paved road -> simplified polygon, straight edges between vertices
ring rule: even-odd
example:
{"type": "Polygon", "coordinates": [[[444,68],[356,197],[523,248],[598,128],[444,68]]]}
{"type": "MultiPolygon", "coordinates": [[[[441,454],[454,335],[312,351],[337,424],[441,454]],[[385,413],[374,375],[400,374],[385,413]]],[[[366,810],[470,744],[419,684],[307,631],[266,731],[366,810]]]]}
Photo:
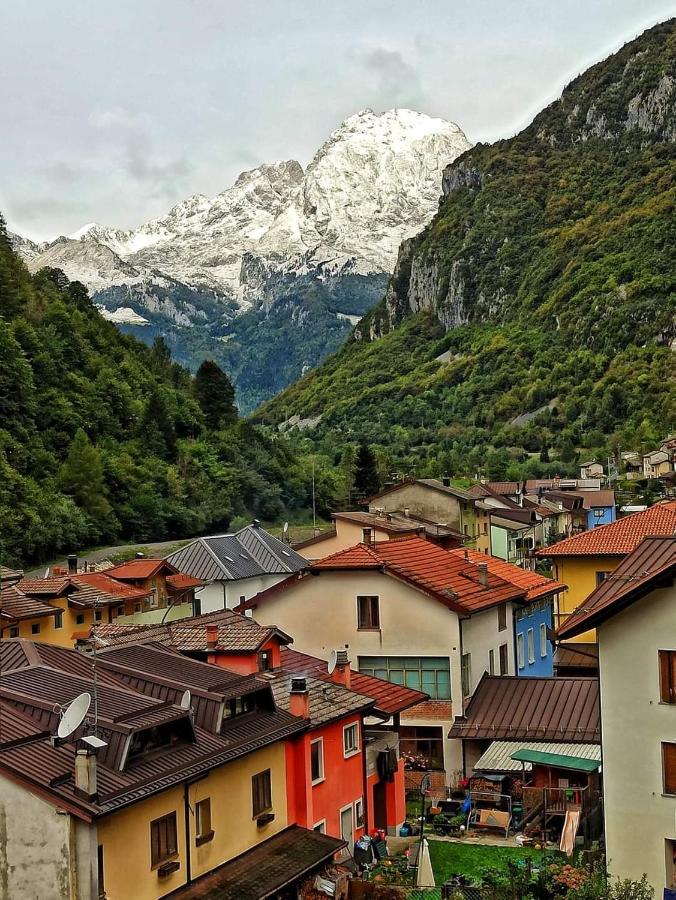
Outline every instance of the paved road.
{"type": "MultiPolygon", "coordinates": [[[[103,548],[92,551],[85,551],[77,557],[80,562],[96,563],[108,559],[125,551],[134,551],[138,548],[159,556],[167,555],[172,550],[186,541],[171,540],[162,542],[154,542],[139,544],[126,544],[103,548]]],[[[53,565],[67,567],[67,561],[65,557],[26,571],[26,577],[42,577],[48,567],[53,565]]]]}

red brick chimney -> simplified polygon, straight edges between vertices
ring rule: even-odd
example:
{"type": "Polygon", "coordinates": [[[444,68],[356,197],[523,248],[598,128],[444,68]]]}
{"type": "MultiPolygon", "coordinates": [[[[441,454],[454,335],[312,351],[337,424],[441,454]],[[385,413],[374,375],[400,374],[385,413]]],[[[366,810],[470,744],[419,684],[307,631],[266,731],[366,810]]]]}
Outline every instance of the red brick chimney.
{"type": "Polygon", "coordinates": [[[289,710],[292,715],[305,719],[309,719],[310,706],[309,701],[309,692],[307,688],[307,683],[305,677],[293,677],[291,681],[290,695],[289,696],[290,701],[289,710]]]}
{"type": "Polygon", "coordinates": [[[218,633],[219,629],[217,624],[206,624],[206,639],[207,649],[215,649],[218,645],[218,633]]]}
{"type": "Polygon", "coordinates": [[[351,685],[351,668],[346,649],[337,651],[337,661],[336,666],[331,676],[332,680],[336,683],[350,689],[351,685]]]}

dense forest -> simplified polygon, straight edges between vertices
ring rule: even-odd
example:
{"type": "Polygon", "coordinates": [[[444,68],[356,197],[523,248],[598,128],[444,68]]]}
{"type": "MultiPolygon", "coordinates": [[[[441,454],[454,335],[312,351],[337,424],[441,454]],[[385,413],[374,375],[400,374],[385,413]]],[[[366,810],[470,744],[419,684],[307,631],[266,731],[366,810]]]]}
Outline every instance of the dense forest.
{"type": "Polygon", "coordinates": [[[515,138],[473,148],[446,169],[439,215],[419,236],[405,243],[383,301],[359,325],[343,350],[257,411],[257,421],[280,424],[293,416],[322,418],[309,434],[316,447],[336,451],[344,440],[364,437],[375,447],[384,470],[430,475],[484,475],[500,478],[573,471],[581,455],[604,458],[621,450],[651,450],[676,422],[675,374],[673,358],[676,258],[676,25],[674,19],[650,30],[573,81],[560,97],[515,138]]]}
{"type": "MultiPolygon", "coordinates": [[[[254,515],[268,521],[307,514],[312,502],[312,460],[281,436],[256,428],[238,417],[231,383],[216,365],[204,362],[195,378],[172,360],[166,344],[159,338],[151,349],[101,318],[81,283],[68,281],[60,270],[45,269],[32,276],[10,247],[4,224],[0,219],[0,564],[23,564],[52,557],[55,553],[123,539],[132,541],[159,540],[225,529],[254,515]]],[[[341,477],[319,456],[315,456],[317,503],[324,512],[341,492],[341,477]]]]}

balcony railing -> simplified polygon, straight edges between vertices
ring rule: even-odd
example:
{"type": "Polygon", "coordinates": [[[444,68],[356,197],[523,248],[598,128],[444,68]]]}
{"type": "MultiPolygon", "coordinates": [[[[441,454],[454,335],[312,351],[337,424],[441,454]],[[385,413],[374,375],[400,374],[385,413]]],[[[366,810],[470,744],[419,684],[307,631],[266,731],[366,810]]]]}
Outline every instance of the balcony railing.
{"type": "Polygon", "coordinates": [[[584,814],[588,811],[591,801],[591,792],[589,787],[572,787],[568,788],[552,787],[543,787],[523,786],[523,802],[524,816],[528,816],[533,811],[541,807],[542,811],[549,815],[559,814],[563,815],[570,810],[580,809],[584,814]]]}

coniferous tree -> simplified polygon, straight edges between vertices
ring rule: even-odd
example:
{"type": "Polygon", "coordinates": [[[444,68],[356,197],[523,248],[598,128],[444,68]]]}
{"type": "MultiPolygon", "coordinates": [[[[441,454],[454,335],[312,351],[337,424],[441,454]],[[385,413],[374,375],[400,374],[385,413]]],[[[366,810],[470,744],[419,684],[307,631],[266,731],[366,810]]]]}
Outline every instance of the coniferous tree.
{"type": "Polygon", "coordinates": [[[361,441],[358,448],[355,465],[354,486],[357,496],[361,499],[375,494],[379,491],[381,486],[378,471],[377,461],[374,453],[365,441],[361,441]]]}
{"type": "Polygon", "coordinates": [[[106,496],[103,466],[99,451],[90,441],[84,430],[78,429],[69,447],[67,455],[59,474],[59,484],[62,492],[72,497],[76,504],[95,520],[105,520],[111,516],[111,508],[106,496]]]}
{"type": "Polygon", "coordinates": [[[165,399],[159,388],[155,387],[151,392],[147,402],[144,414],[141,421],[140,438],[143,444],[151,451],[164,458],[173,458],[176,450],[176,434],[174,422],[165,399]]]}
{"type": "Polygon", "coordinates": [[[211,360],[205,360],[200,366],[195,376],[194,385],[195,396],[203,412],[207,426],[211,431],[235,423],[237,419],[237,409],[235,405],[235,395],[234,388],[229,378],[216,363],[211,360]]]}

